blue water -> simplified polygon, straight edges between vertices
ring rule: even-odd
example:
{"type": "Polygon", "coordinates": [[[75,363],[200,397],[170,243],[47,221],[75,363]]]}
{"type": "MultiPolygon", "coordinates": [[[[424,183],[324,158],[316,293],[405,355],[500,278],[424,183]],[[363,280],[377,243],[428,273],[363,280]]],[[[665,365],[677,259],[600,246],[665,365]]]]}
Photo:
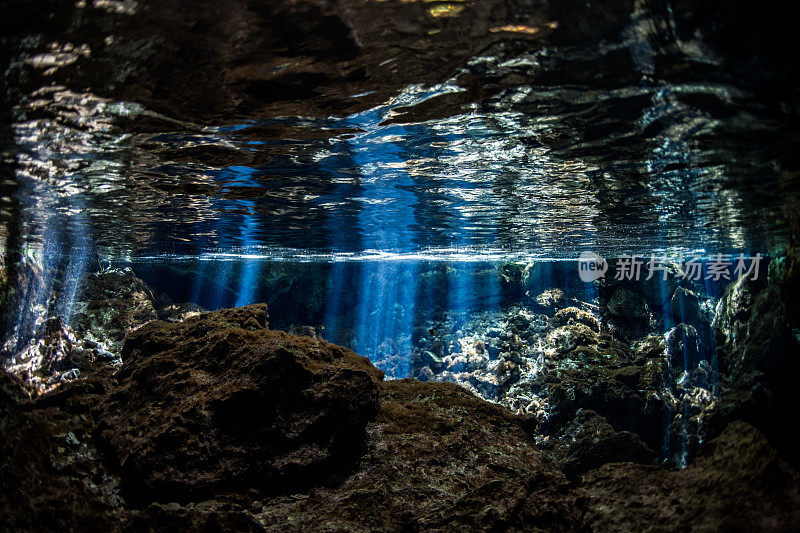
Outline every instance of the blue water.
{"type": "Polygon", "coordinates": [[[787,195],[796,191],[797,95],[789,89],[786,60],[797,55],[783,44],[791,23],[778,24],[772,11],[762,20],[737,3],[716,5],[662,0],[522,3],[464,2],[444,15],[426,2],[336,2],[321,10],[313,3],[226,2],[224,11],[202,0],[188,4],[142,1],[61,3],[52,17],[17,16],[0,37],[4,70],[0,213],[0,258],[31,268],[5,333],[12,355],[25,346],[45,317],[58,315],[71,325],[86,306],[83,284],[96,272],[131,268],[160,301],[191,302],[207,310],[267,302],[271,327],[317,336],[367,355],[388,377],[454,381],[485,398],[546,423],[544,374],[560,371],[555,308],[570,306],[590,314],[634,352],[638,340],[655,338],[667,345],[681,323],[691,323],[697,337],[668,348],[662,359],[668,375],[658,394],[665,399],[663,456],[684,462],[697,434],[690,421],[717,395],[719,358],[711,320],[729,278],[680,284],[696,292],[699,309],[674,311],[675,278],[623,284],[581,281],[577,259],[586,250],[610,260],[630,254],[663,256],[676,265],[697,257],[705,275],[717,254],[779,256],[788,244],[787,195]],[[619,318],[607,310],[618,286],[647,294],[646,316],[619,318]],[[546,304],[556,289],[564,292],[557,306],[546,304]],[[504,367],[516,373],[502,382],[504,367]]]}

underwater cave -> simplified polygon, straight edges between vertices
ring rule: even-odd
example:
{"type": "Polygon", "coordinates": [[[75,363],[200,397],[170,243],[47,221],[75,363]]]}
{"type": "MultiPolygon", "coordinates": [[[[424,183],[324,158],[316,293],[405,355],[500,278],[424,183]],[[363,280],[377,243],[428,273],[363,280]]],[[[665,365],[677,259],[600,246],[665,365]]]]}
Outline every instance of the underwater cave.
{"type": "Polygon", "coordinates": [[[800,7],[776,2],[660,0],[0,0],[0,140],[0,531],[792,531],[800,529],[800,452],[794,436],[800,405],[794,381],[800,374],[800,42],[795,26],[800,7]]]}

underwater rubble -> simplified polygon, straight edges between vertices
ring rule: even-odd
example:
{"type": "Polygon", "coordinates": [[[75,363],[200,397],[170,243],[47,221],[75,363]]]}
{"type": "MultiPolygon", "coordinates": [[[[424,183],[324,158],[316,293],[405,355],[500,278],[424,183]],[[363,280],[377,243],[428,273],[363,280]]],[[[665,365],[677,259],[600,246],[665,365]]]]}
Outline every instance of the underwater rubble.
{"type": "MultiPolygon", "coordinates": [[[[760,328],[762,320],[772,320],[765,338],[787,327],[783,309],[769,309],[751,326],[746,322],[757,292],[764,290],[763,301],[778,300],[776,285],[783,258],[772,262],[771,284],[762,279],[733,283],[719,299],[704,292],[704,288],[680,277],[680,266],[671,264],[672,275],[665,280],[637,283],[607,279],[597,281],[597,298],[587,301],[553,287],[517,304],[465,317],[453,314],[422,329],[413,354],[412,375],[423,381],[451,381],[522,416],[532,417],[538,426],[537,443],[561,450],[563,441],[578,440],[582,420],[599,418],[595,425],[622,433],[630,444],[630,457],[646,458],[651,463],[656,457],[681,467],[711,433],[708,426],[718,403],[743,374],[734,369],[738,361],[754,362],[779,346],[758,343],[760,354],[736,354],[749,332],[736,333],[745,328],[760,328]]],[[[785,334],[763,339],[763,343],[786,342],[785,334]]],[[[598,457],[603,457],[602,445],[597,446],[598,457]]]]}
{"type": "MultiPolygon", "coordinates": [[[[97,365],[119,365],[122,343],[126,334],[152,320],[179,321],[198,313],[201,309],[192,303],[176,304],[164,295],[155,295],[151,289],[129,269],[106,269],[88,276],[80,288],[81,298],[74,302],[69,312],[69,324],[61,315],[53,314],[53,302],[58,300],[58,290],[46,287],[42,274],[33,261],[26,258],[13,270],[21,280],[4,287],[4,299],[11,302],[6,309],[20,309],[34,301],[33,312],[17,320],[16,325],[0,347],[0,355],[6,367],[37,392],[44,392],[58,384],[75,378],[97,365]],[[26,302],[19,302],[20,295],[24,295],[26,302]]],[[[14,323],[4,316],[3,323],[14,323]]]]}

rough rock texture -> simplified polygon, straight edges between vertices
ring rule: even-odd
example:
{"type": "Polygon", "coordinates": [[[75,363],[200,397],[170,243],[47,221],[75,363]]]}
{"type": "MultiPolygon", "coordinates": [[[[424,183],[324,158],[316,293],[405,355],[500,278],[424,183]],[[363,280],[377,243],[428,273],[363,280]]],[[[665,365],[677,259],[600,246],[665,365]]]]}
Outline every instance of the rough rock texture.
{"type": "MultiPolygon", "coordinates": [[[[478,398],[457,385],[406,380],[381,382],[382,374],[354,352],[317,340],[268,330],[264,305],[201,314],[178,324],[154,321],[130,334],[123,349],[124,365],[115,375],[104,365],[47,393],[29,399],[18,380],[0,372],[0,440],[0,530],[136,530],[309,531],[504,530],[563,531],[743,527],[789,530],[800,517],[800,478],[779,457],[760,432],[744,422],[735,422],[682,472],[618,461],[652,462],[656,455],[639,437],[616,426],[626,419],[600,400],[601,414],[582,409],[570,416],[550,449],[535,444],[536,422],[478,398]]],[[[627,384],[622,397],[631,397],[649,378],[634,375],[626,361],[663,357],[663,345],[648,340],[631,353],[618,351],[605,371],[612,384],[606,395],[613,399],[614,383],[627,384]]],[[[597,344],[575,348],[574,360],[589,353],[612,353],[605,337],[594,333],[597,344]]]]}
{"type": "Polygon", "coordinates": [[[600,325],[597,319],[592,314],[574,307],[567,307],[556,312],[552,321],[554,326],[559,327],[574,324],[582,324],[588,327],[595,332],[600,332],[600,325]]]}
{"type": "Polygon", "coordinates": [[[535,302],[543,311],[551,313],[554,311],[565,307],[565,292],[557,288],[553,288],[544,291],[535,297],[535,302]]]}
{"type": "Polygon", "coordinates": [[[104,344],[107,350],[116,355],[120,352],[123,340],[127,333],[152,320],[159,319],[170,321],[179,321],[199,311],[199,307],[188,304],[177,305],[162,297],[156,296],[150,288],[129,269],[108,269],[89,276],[80,292],[82,301],[77,304],[74,319],[75,329],[84,337],[104,344]]]}
{"type": "Polygon", "coordinates": [[[42,321],[34,330],[31,338],[21,351],[12,354],[4,353],[7,368],[34,390],[40,392],[48,390],[60,383],[75,379],[84,371],[91,369],[97,365],[113,361],[116,357],[105,350],[95,342],[77,335],[73,329],[63,323],[62,319],[57,316],[42,321]]]}
{"type": "Polygon", "coordinates": [[[572,422],[559,436],[562,445],[554,452],[561,465],[562,470],[570,480],[587,471],[607,463],[628,461],[640,464],[656,464],[659,455],[643,443],[637,434],[626,431],[617,432],[605,418],[590,410],[583,410],[577,414],[572,422]]]}
{"type": "Polygon", "coordinates": [[[800,509],[796,503],[800,498],[800,477],[780,459],[761,433],[746,423],[734,422],[704,450],[686,470],[669,471],[655,467],[646,467],[630,464],[609,464],[584,476],[576,494],[580,501],[586,526],[609,531],[651,530],[663,531],[691,530],[786,531],[795,529],[800,520],[800,509]]]}
{"type": "Polygon", "coordinates": [[[648,310],[644,299],[639,294],[624,288],[618,288],[613,294],[607,305],[608,312],[612,315],[617,317],[633,319],[642,319],[647,316],[648,310]]]}
{"type": "Polygon", "coordinates": [[[12,411],[16,406],[29,397],[29,395],[24,386],[16,377],[0,369],[0,423],[4,422],[4,415],[8,412],[12,411]]]}
{"type": "Polygon", "coordinates": [[[718,317],[717,328],[722,344],[721,368],[734,380],[747,373],[758,370],[774,374],[786,361],[796,347],[796,343],[792,337],[785,304],[778,289],[772,286],[759,288],[753,284],[737,283],[730,286],[718,305],[718,317]]]}
{"type": "Polygon", "coordinates": [[[45,289],[44,274],[42,267],[28,257],[10,250],[1,249],[0,254],[0,332],[4,333],[10,330],[18,319],[19,310],[24,306],[33,306],[40,302],[43,293],[45,289]]]}
{"type": "Polygon", "coordinates": [[[679,369],[692,368],[697,365],[700,359],[700,353],[701,343],[696,329],[692,326],[681,323],[674,327],[666,336],[666,349],[669,359],[670,365],[675,369],[679,369]]]}
{"type": "MultiPolygon", "coordinates": [[[[120,515],[121,500],[117,498],[118,483],[99,459],[100,455],[91,438],[93,422],[90,412],[92,407],[107,390],[109,381],[102,379],[81,378],[33,401],[24,398],[9,412],[0,411],[0,477],[3,486],[0,496],[0,530],[44,531],[69,530],[112,530],[120,515]]],[[[5,383],[7,379],[4,371],[0,370],[0,378],[5,383]]]]}
{"type": "MultiPolygon", "coordinates": [[[[200,308],[193,304],[175,304],[164,296],[156,296],[150,288],[129,269],[106,269],[85,278],[79,292],[81,298],[68,309],[60,309],[72,313],[69,324],[58,314],[48,315],[57,311],[51,307],[58,297],[43,298],[39,305],[33,305],[41,295],[40,282],[31,287],[14,286],[16,293],[22,293],[26,301],[16,303],[29,311],[22,321],[9,331],[8,338],[0,346],[0,362],[32,387],[42,392],[61,382],[73,379],[96,365],[119,364],[122,341],[126,334],[148,322],[159,318],[171,322],[179,322],[200,312],[200,308]]],[[[30,261],[17,266],[30,275],[36,264],[30,261]]]]}
{"type": "MultiPolygon", "coordinates": [[[[715,368],[714,340],[706,314],[712,299],[689,281],[676,279],[680,267],[670,264],[667,279],[634,282],[609,279],[598,281],[599,298],[588,302],[584,293],[572,292],[569,297],[559,289],[531,290],[528,298],[513,306],[479,313],[465,319],[428,322],[417,333],[416,347],[411,360],[412,375],[424,381],[453,381],[486,398],[537,421],[537,437],[555,450],[563,450],[574,444],[576,427],[582,427],[581,411],[594,411],[612,428],[605,442],[614,446],[626,432],[670,462],[683,465],[686,456],[695,453],[707,435],[721,377],[715,368]],[[692,323],[675,322],[684,317],[692,323]],[[562,303],[558,309],[552,301],[562,303]]],[[[618,455],[616,460],[642,460],[637,446],[618,446],[620,453],[631,449],[629,456],[618,455]]],[[[717,435],[732,418],[726,418],[710,435],[717,435]]],[[[512,273],[529,268],[516,265],[512,273]]]]}
{"type": "Polygon", "coordinates": [[[266,306],[258,305],[192,317],[179,325],[153,321],[128,337],[123,348],[123,366],[117,376],[118,385],[98,409],[100,439],[120,461],[125,491],[137,501],[166,501],[258,489],[268,492],[318,485],[347,472],[357,460],[366,437],[365,425],[378,409],[378,382],[383,377],[365,358],[325,342],[267,330],[266,306]]]}
{"type": "Polygon", "coordinates": [[[563,479],[555,465],[530,443],[518,419],[500,407],[486,403],[453,383],[421,383],[411,380],[384,382],[380,415],[369,425],[370,447],[357,473],[339,487],[315,490],[308,494],[263,502],[258,514],[269,530],[371,531],[380,530],[484,530],[513,529],[548,530],[568,528],[578,518],[563,479]]]}
{"type": "Polygon", "coordinates": [[[531,390],[520,387],[535,371],[540,350],[540,339],[550,328],[548,315],[532,312],[528,309],[512,306],[499,311],[489,311],[476,313],[469,317],[456,314],[440,321],[429,323],[429,328],[420,328],[416,335],[416,346],[411,355],[411,368],[412,376],[424,381],[454,381],[482,397],[498,402],[514,411],[527,412],[537,412],[532,405],[531,390]],[[508,391],[511,386],[518,387],[513,391],[508,391]]]}
{"type": "Polygon", "coordinates": [[[700,324],[703,320],[700,308],[700,299],[697,293],[682,287],[677,287],[674,292],[670,300],[670,309],[672,316],[677,322],[681,322],[689,324],[700,324]]]}
{"type": "Polygon", "coordinates": [[[548,362],[544,392],[550,408],[549,433],[556,434],[563,428],[570,424],[581,409],[589,409],[608,419],[615,430],[637,432],[648,446],[658,449],[663,438],[663,415],[665,407],[665,399],[662,393],[664,370],[663,352],[655,351],[643,355],[635,352],[606,334],[595,335],[582,324],[568,326],[571,342],[563,344],[563,348],[548,362]]]}
{"type": "Polygon", "coordinates": [[[719,431],[729,422],[738,418],[745,419],[766,433],[796,467],[800,463],[800,454],[788,428],[797,426],[800,401],[796,392],[796,377],[800,372],[800,343],[793,329],[792,319],[795,303],[788,299],[794,289],[787,281],[789,273],[768,284],[750,281],[731,284],[719,303],[714,325],[717,335],[720,369],[726,376],[717,409],[710,416],[708,422],[711,435],[719,431]]]}

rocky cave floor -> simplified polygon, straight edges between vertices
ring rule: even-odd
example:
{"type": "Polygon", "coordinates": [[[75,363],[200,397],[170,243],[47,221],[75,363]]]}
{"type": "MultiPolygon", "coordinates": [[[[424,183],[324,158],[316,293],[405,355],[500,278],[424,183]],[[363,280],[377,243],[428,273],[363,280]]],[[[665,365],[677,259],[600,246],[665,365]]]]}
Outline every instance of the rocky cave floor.
{"type": "MultiPolygon", "coordinates": [[[[800,523],[800,454],[790,436],[799,406],[792,384],[799,362],[796,324],[797,260],[792,256],[772,261],[768,277],[731,284],[717,302],[687,283],[600,283],[597,303],[577,301],[554,288],[531,298],[532,304],[432,323],[414,332],[413,379],[389,380],[364,357],[318,338],[312,328],[296,328],[290,333],[270,330],[266,304],[209,312],[156,295],[129,270],[108,270],[90,276],[67,326],[61,318],[45,318],[32,325],[33,338],[22,346],[9,338],[4,345],[0,393],[0,518],[3,529],[26,530],[341,530],[554,530],[795,529],[800,523]]],[[[12,309],[29,279],[5,279],[4,304],[12,309]]]]}

